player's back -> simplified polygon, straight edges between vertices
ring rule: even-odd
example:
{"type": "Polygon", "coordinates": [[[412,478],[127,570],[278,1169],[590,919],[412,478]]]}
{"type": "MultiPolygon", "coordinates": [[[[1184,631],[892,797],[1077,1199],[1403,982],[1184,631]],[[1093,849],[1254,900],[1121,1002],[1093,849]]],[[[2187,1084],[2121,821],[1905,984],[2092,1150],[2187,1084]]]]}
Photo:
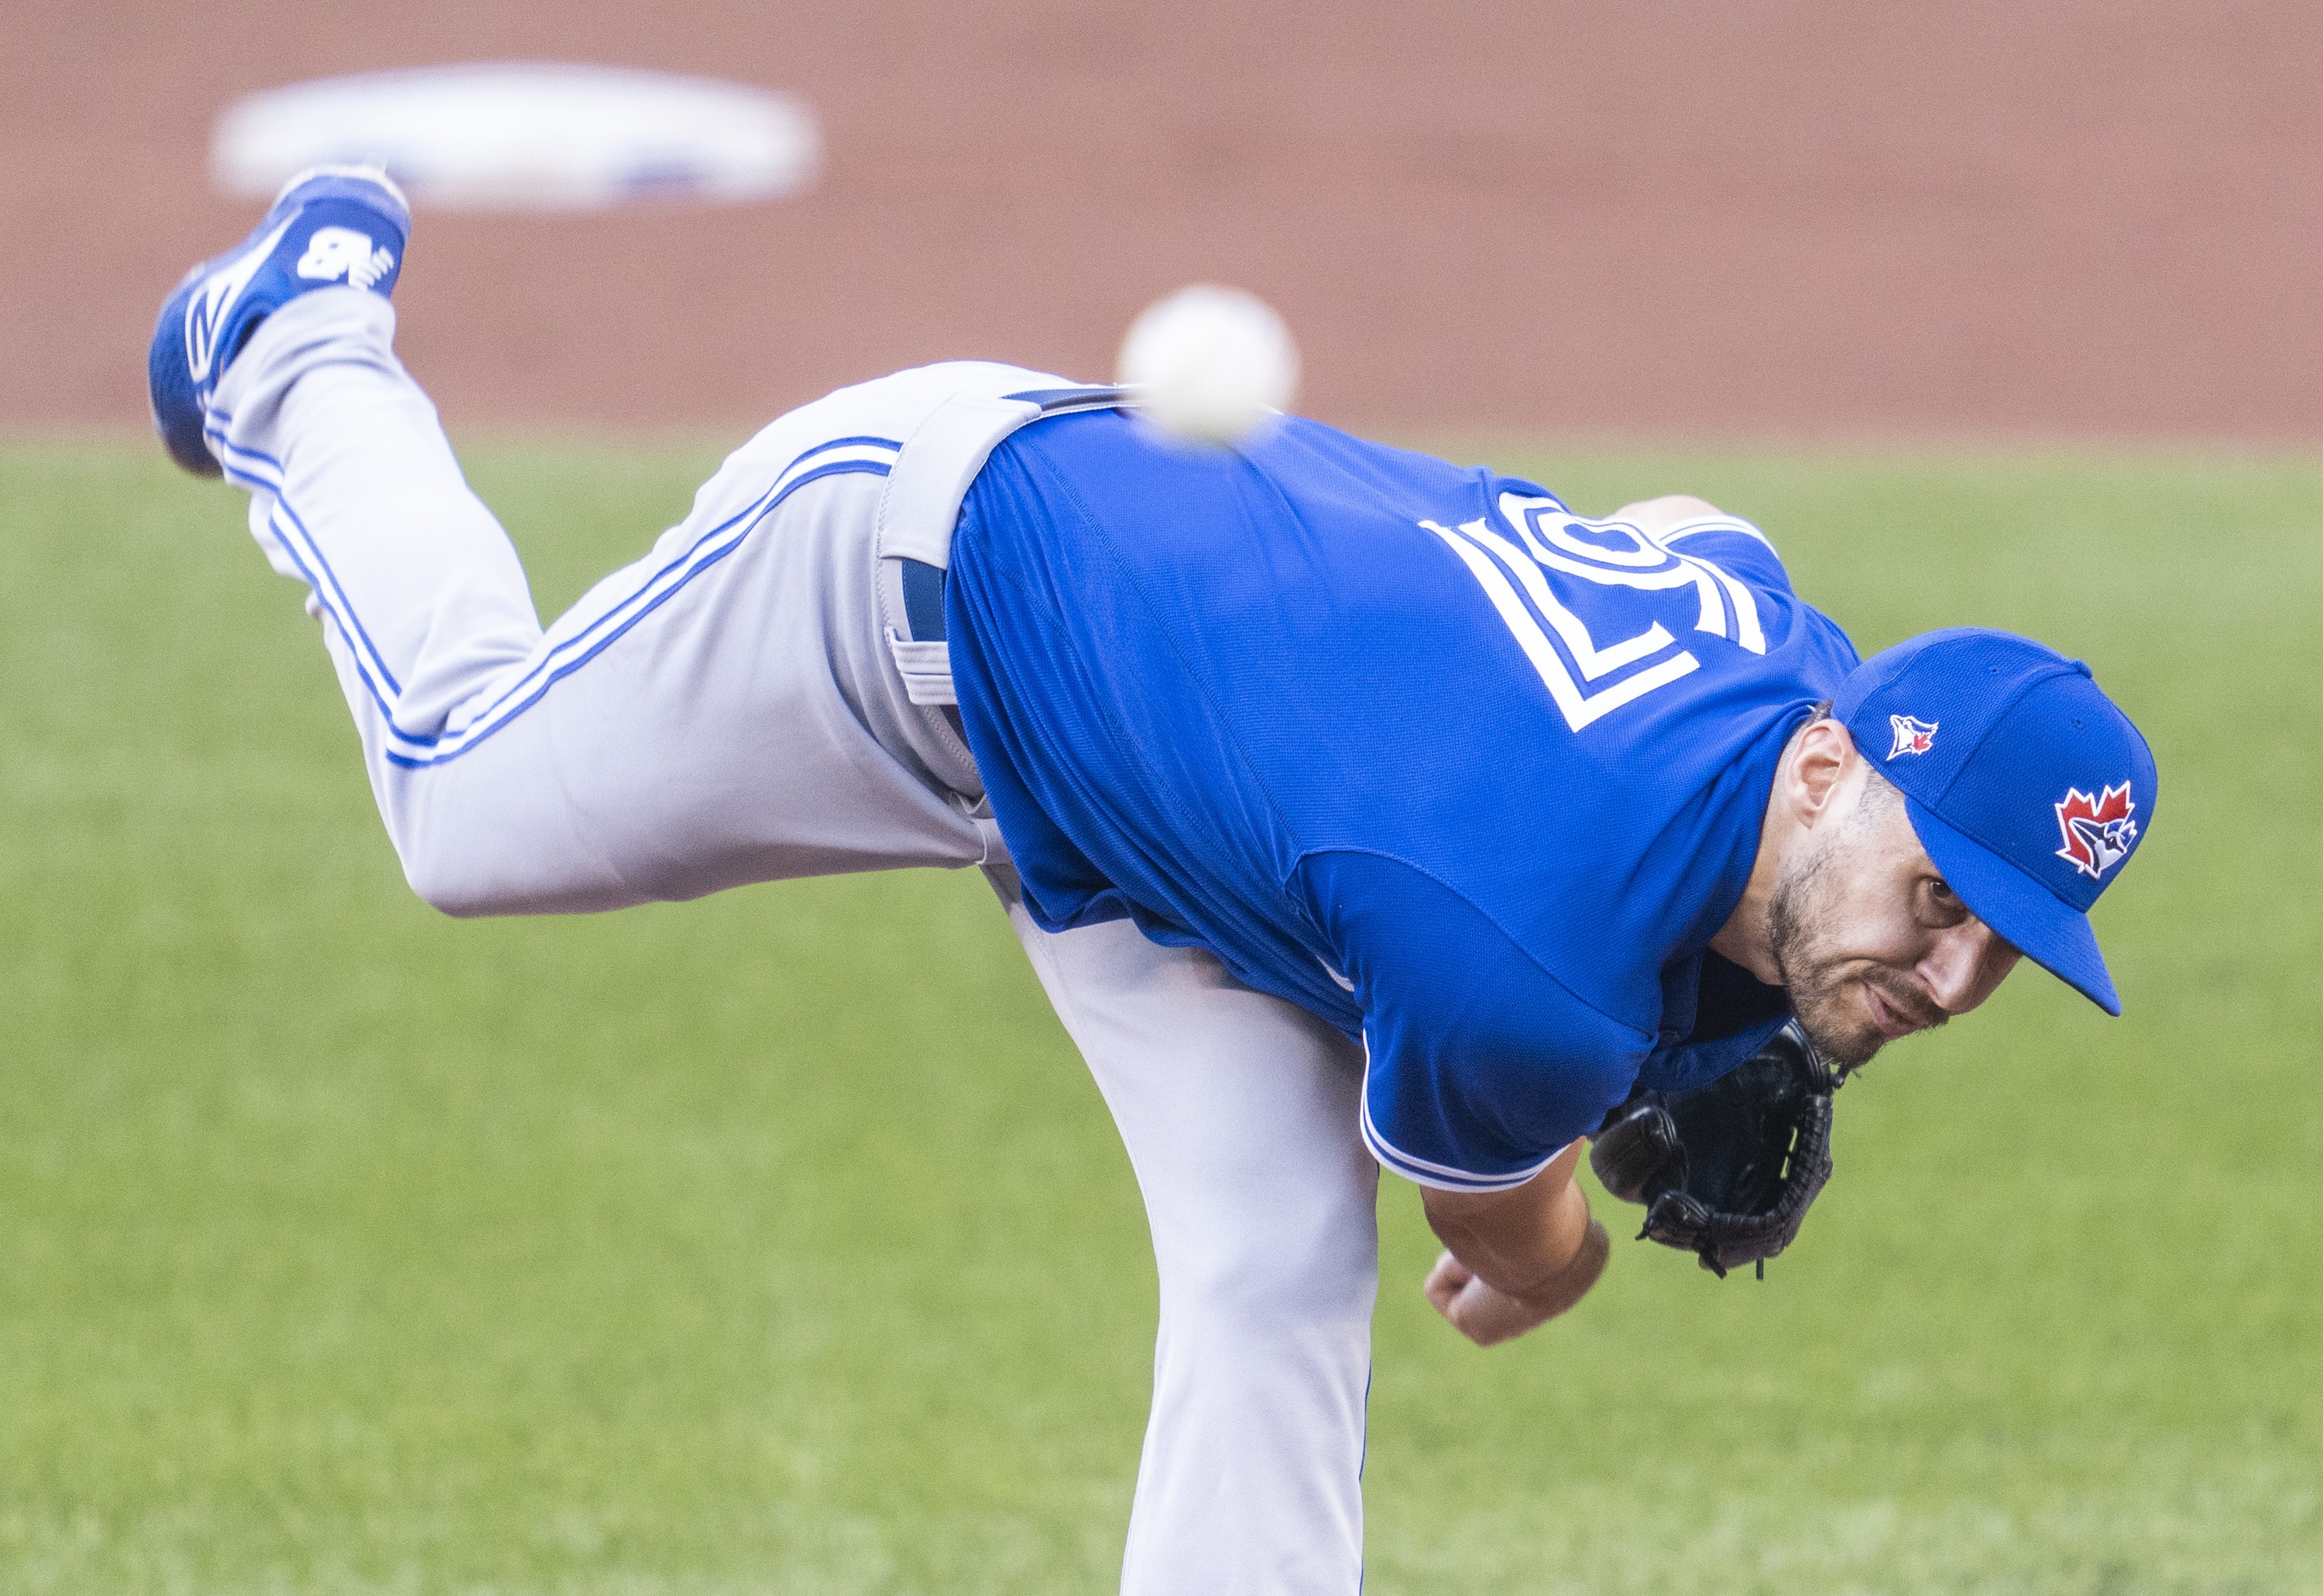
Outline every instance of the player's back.
{"type": "Polygon", "coordinates": [[[1238,452],[1187,450],[1112,411],[1040,422],[1006,440],[975,482],[954,543],[950,611],[962,712],[1036,915],[1055,927],[1129,912],[1153,935],[1209,945],[1244,979],[1356,1030],[1361,1010],[1330,975],[1333,949],[1301,892],[1302,861],[1349,852],[1400,861],[1472,903],[1583,998],[1629,1026],[1658,1028],[1664,963],[1707,942],[1748,877],[1772,766],[1788,730],[1855,661],[1839,629],[1795,598],[1771,547],[1745,525],[1720,518],[1663,536],[1577,518],[1540,488],[1290,419],[1238,452]]]}

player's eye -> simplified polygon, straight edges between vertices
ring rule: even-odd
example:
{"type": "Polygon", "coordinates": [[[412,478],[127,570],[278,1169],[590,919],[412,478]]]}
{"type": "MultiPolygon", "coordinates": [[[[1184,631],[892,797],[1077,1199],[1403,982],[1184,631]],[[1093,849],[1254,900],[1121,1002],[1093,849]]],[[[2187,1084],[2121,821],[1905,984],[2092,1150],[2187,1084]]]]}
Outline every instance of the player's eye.
{"type": "Polygon", "coordinates": [[[1958,923],[1968,916],[1969,911],[1965,903],[1942,877],[1924,877],[1923,884],[1929,920],[1933,923],[1945,926],[1958,923]]]}

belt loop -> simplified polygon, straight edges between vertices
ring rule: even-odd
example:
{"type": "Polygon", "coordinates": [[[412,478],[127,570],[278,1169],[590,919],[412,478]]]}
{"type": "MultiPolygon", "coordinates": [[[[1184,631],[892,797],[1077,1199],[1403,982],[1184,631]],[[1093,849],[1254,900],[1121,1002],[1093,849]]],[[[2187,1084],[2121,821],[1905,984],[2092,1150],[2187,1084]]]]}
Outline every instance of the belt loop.
{"type": "Polygon", "coordinates": [[[915,641],[905,637],[893,627],[887,629],[886,638],[890,653],[903,679],[909,702],[923,706],[952,706],[958,702],[951,676],[948,644],[941,641],[915,641]]]}

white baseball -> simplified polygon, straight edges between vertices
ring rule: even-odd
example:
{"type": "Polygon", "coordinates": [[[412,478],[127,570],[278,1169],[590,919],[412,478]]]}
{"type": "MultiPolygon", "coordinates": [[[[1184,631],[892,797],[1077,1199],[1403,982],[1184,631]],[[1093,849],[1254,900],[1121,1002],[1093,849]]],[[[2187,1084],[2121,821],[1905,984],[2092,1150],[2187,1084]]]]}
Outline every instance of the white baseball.
{"type": "Polygon", "coordinates": [[[1297,349],[1282,319],[1261,299],[1244,290],[1198,283],[1170,294],[1146,308],[1132,325],[1119,353],[1117,382],[1143,390],[1143,413],[1166,431],[1189,440],[1224,445],[1244,437],[1291,402],[1300,371],[1297,349]]]}

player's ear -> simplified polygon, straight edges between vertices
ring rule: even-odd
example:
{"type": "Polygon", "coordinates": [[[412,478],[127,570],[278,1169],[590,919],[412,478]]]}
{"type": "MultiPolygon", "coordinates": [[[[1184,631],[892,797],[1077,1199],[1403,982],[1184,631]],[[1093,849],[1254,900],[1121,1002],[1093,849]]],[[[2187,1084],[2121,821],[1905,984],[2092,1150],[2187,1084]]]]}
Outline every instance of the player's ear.
{"type": "Polygon", "coordinates": [[[1804,827],[1813,828],[1828,811],[1851,767],[1861,761],[1847,727],[1834,719],[1825,718],[1812,722],[1800,732],[1797,748],[1783,784],[1786,800],[1791,804],[1795,819],[1804,827]]]}

